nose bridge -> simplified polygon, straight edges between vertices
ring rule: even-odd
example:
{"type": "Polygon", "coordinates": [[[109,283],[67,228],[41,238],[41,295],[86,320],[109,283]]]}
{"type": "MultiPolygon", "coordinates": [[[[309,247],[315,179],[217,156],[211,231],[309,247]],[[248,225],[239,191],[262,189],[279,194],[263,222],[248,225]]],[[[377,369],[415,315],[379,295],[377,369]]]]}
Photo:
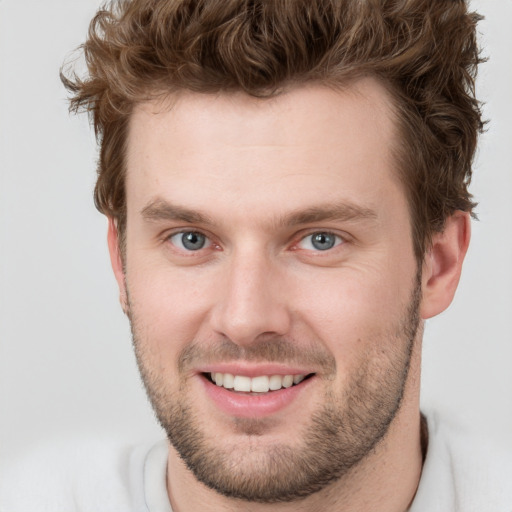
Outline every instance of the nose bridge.
{"type": "Polygon", "coordinates": [[[261,334],[271,334],[282,335],[286,333],[289,327],[289,316],[280,284],[276,278],[279,274],[276,261],[265,251],[257,248],[253,245],[243,249],[235,250],[226,263],[225,278],[220,290],[213,317],[214,330],[240,345],[253,343],[261,334]]]}

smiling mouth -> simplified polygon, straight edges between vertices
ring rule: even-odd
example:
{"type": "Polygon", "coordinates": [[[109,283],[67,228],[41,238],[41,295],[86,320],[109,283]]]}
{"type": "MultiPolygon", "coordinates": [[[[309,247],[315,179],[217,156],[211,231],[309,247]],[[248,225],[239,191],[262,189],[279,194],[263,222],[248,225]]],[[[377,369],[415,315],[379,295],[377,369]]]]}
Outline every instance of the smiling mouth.
{"type": "Polygon", "coordinates": [[[251,377],[240,375],[234,375],[227,373],[213,372],[211,373],[204,373],[205,378],[217,386],[235,392],[256,394],[267,393],[296,386],[305,380],[311,378],[314,374],[281,375],[261,376],[251,377]]]}

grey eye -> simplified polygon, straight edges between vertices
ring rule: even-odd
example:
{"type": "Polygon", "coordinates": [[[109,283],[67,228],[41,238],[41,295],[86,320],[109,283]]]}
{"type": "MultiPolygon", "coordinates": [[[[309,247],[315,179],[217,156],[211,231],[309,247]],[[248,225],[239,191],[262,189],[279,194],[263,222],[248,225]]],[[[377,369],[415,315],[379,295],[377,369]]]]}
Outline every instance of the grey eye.
{"type": "Polygon", "coordinates": [[[336,236],[330,233],[316,233],[311,236],[311,243],[314,248],[318,250],[326,250],[330,249],[335,246],[336,242],[336,236]]]}
{"type": "Polygon", "coordinates": [[[302,249],[317,251],[325,251],[329,250],[344,242],[341,237],[332,233],[328,232],[317,232],[309,235],[305,237],[299,242],[298,246],[302,249]]]}
{"type": "Polygon", "coordinates": [[[188,232],[182,232],[174,234],[170,238],[171,243],[177,247],[184,250],[189,251],[197,251],[204,248],[209,245],[209,241],[207,237],[199,232],[192,231],[188,232]]]}

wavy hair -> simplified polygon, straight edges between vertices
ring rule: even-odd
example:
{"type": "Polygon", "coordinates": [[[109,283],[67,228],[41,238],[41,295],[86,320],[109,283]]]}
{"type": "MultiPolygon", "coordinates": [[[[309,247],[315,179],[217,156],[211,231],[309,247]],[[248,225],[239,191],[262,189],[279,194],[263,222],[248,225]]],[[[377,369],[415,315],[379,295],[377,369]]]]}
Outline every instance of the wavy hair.
{"type": "Polygon", "coordinates": [[[411,213],[414,249],[417,259],[421,261],[434,233],[442,230],[447,217],[459,210],[472,212],[475,205],[468,190],[478,135],[483,129],[480,106],[474,95],[476,71],[481,59],[475,30],[480,16],[469,11],[465,0],[116,0],[102,7],[91,21],[87,40],[81,47],[88,71],[81,77],[70,64],[61,70],[62,81],[71,93],[70,111],[89,111],[100,147],[95,203],[101,212],[116,219],[122,237],[126,228],[125,177],[125,156],[128,122],[134,105],[184,89],[203,93],[239,91],[261,98],[272,97],[293,86],[310,81],[336,86],[359,76],[373,76],[386,86],[394,101],[399,138],[396,154],[400,178],[405,188],[411,213]]]}

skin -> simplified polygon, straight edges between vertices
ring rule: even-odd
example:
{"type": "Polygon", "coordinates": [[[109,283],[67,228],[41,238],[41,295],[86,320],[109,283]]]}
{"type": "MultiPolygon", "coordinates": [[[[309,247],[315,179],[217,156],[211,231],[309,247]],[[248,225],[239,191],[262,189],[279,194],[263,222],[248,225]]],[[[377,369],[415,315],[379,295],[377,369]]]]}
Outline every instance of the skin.
{"type": "MultiPolygon", "coordinates": [[[[132,321],[139,361],[157,393],[182,400],[193,411],[197,427],[215,447],[226,454],[239,469],[258,472],[258,454],[265,454],[271,446],[286,446],[299,450],[314,413],[334,395],[341,404],[362,370],[377,378],[403,355],[408,340],[396,334],[407,313],[419,274],[412,246],[409,207],[402,187],[395,174],[392,150],[396,137],[392,106],[384,89],[374,80],[364,79],[337,92],[320,85],[300,86],[272,100],[259,100],[240,94],[204,95],[184,92],[163,103],[147,103],[136,107],[131,119],[127,158],[127,215],[126,252],[121,256],[114,219],[109,223],[109,248],[123,306],[132,321]],[[323,365],[301,360],[315,376],[296,399],[262,421],[239,421],[219,409],[204,391],[199,363],[180,371],[180,357],[192,344],[203,356],[227,339],[247,355],[270,339],[292,340],[299,353],[322,354],[335,363],[333,372],[322,371],[323,365]],[[209,238],[206,247],[198,251],[185,251],[175,233],[198,230],[209,238]],[[309,234],[325,231],[337,235],[335,247],[325,252],[313,248],[309,234]],[[314,209],[333,210],[339,215],[314,219],[303,214],[314,209]]],[[[198,481],[183,463],[173,446],[169,446],[168,491],[174,512],[194,510],[340,510],[405,511],[414,497],[421,471],[419,395],[422,321],[444,310],[451,303],[469,240],[469,215],[459,212],[447,220],[444,232],[436,235],[421,267],[421,296],[417,311],[421,320],[412,344],[410,370],[406,373],[402,402],[385,435],[363,459],[339,479],[298,502],[266,505],[224,497],[198,481]]],[[[243,360],[236,363],[248,367],[264,363],[243,360]]]]}

